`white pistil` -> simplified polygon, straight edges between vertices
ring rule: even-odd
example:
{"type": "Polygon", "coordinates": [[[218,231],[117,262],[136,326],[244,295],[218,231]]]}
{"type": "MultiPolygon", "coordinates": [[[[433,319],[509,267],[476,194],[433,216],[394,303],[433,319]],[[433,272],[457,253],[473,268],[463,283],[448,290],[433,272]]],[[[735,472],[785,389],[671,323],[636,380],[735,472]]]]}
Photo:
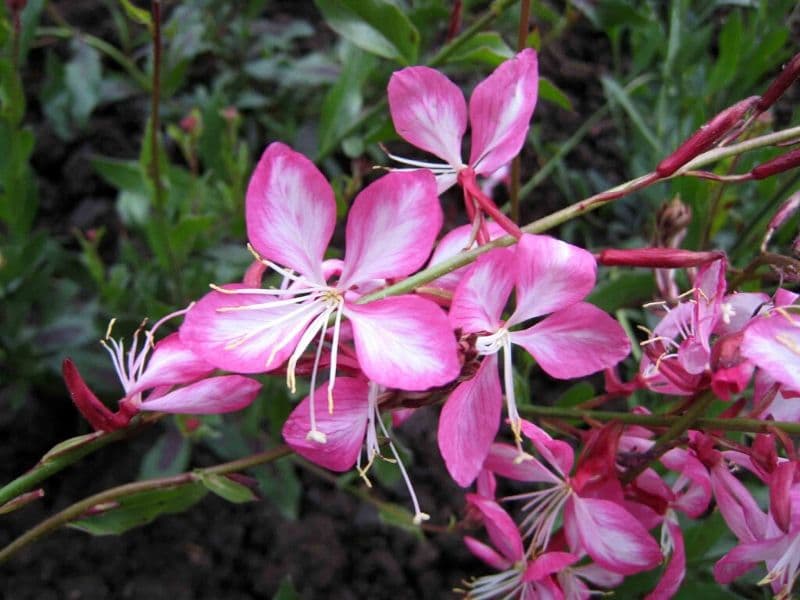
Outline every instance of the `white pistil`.
{"type": "Polygon", "coordinates": [[[513,377],[512,351],[510,333],[505,327],[501,327],[493,334],[477,337],[475,345],[478,354],[486,355],[495,354],[503,349],[503,360],[504,382],[508,416],[515,439],[515,442],[520,453],[520,460],[524,459],[525,454],[521,446],[522,439],[521,434],[521,421],[516,404],[513,377]]]}

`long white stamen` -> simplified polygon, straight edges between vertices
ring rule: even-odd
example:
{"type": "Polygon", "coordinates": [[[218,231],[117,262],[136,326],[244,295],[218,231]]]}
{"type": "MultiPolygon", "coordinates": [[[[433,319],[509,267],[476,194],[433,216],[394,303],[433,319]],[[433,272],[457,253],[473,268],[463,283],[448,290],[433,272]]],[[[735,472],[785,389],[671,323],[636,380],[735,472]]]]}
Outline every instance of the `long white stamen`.
{"type": "Polygon", "coordinates": [[[521,420],[516,405],[513,376],[512,353],[510,337],[506,334],[503,344],[504,372],[504,380],[506,396],[507,410],[512,430],[514,434],[517,447],[520,453],[524,453],[521,446],[522,441],[521,434],[521,420]]]}
{"type": "Polygon", "coordinates": [[[281,289],[277,288],[238,288],[232,289],[226,288],[209,283],[209,287],[215,291],[229,295],[276,295],[299,294],[310,293],[328,289],[323,286],[315,286],[304,288],[281,289]]]}
{"type": "Polygon", "coordinates": [[[416,525],[420,525],[422,522],[430,519],[430,515],[421,511],[417,497],[407,472],[399,455],[395,447],[381,418],[378,415],[377,421],[385,437],[389,438],[389,446],[396,461],[402,476],[409,492],[413,506],[416,511],[412,522],[416,525]]]}
{"type": "Polygon", "coordinates": [[[260,310],[299,304],[308,301],[312,301],[319,296],[312,294],[313,295],[300,296],[293,298],[274,300],[268,302],[240,305],[222,307],[218,307],[215,311],[220,313],[229,312],[240,312],[254,310],[260,310]]]}
{"type": "Polygon", "coordinates": [[[440,163],[421,161],[407,158],[395,155],[387,151],[384,147],[383,149],[388,157],[397,162],[408,165],[427,169],[434,171],[455,172],[455,169],[450,165],[446,163],[440,163]]]}
{"type": "Polygon", "coordinates": [[[333,414],[334,406],[333,392],[335,384],[337,365],[339,339],[340,335],[341,319],[344,306],[344,301],[340,299],[337,304],[332,339],[331,354],[330,361],[331,359],[328,387],[328,406],[329,414],[333,414]]]}
{"type": "Polygon", "coordinates": [[[316,422],[315,408],[316,382],[318,372],[318,368],[324,342],[325,335],[327,328],[327,319],[323,325],[317,347],[311,376],[309,401],[310,417],[310,430],[306,436],[310,439],[326,442],[326,435],[317,429],[316,422]]]}
{"type": "MultiPolygon", "coordinates": [[[[296,392],[296,382],[295,371],[297,362],[316,335],[326,324],[328,319],[332,313],[332,309],[325,307],[323,312],[314,318],[300,338],[287,364],[287,385],[293,394],[296,392]]],[[[311,397],[313,398],[313,392],[311,397]]]]}

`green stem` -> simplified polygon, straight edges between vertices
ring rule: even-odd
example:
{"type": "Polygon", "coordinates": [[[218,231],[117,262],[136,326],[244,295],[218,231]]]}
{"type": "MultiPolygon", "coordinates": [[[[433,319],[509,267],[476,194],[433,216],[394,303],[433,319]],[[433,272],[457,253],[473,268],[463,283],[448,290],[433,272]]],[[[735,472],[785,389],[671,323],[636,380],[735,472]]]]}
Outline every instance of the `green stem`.
{"type": "Polygon", "coordinates": [[[174,476],[129,483],[100,492],[73,504],[38,524],[13,541],[0,551],[0,564],[6,561],[18,551],[59,528],[83,516],[95,506],[116,501],[124,497],[152,490],[185,486],[200,480],[201,475],[234,473],[252,467],[272,462],[291,453],[291,449],[284,445],[277,448],[216,466],[182,473],[174,476]]]}
{"type": "MultiPolygon", "coordinates": [[[[731,146],[714,149],[700,155],[668,178],[661,178],[654,172],[646,174],[600,193],[579,201],[549,215],[532,222],[522,228],[523,232],[534,234],[542,233],[577,217],[597,209],[604,205],[661,181],[683,176],[688,172],[713,163],[719,160],[753,150],[778,144],[800,138],[800,126],[754,138],[731,146]]],[[[361,297],[357,303],[365,303],[396,295],[408,293],[456,269],[471,263],[484,253],[494,248],[511,246],[516,240],[511,236],[504,236],[476,248],[461,253],[415,274],[398,283],[361,297]]]]}
{"type": "Polygon", "coordinates": [[[105,41],[92,35],[80,32],[70,27],[41,27],[36,30],[37,36],[48,36],[63,39],[79,38],[88,45],[102,53],[115,62],[127,72],[136,82],[138,86],[145,90],[149,91],[151,86],[150,82],[144,73],[136,67],[133,61],[127,58],[122,52],[112,45],[105,41]]]}
{"type": "MultiPolygon", "coordinates": [[[[527,416],[582,421],[588,419],[604,422],[617,421],[626,424],[660,428],[673,426],[681,417],[652,414],[648,415],[610,411],[589,410],[543,406],[519,406],[519,412],[527,416]]],[[[756,433],[766,433],[774,429],[779,429],[794,436],[800,434],[800,423],[744,418],[728,418],[700,417],[694,420],[694,426],[706,430],[714,430],[756,433]]]]}
{"type": "Polygon", "coordinates": [[[162,418],[163,414],[154,414],[142,418],[135,426],[111,432],[94,434],[95,438],[48,457],[53,451],[45,455],[32,469],[0,488],[0,506],[10,501],[33,488],[46,479],[88,455],[102,448],[111,443],[125,439],[139,432],[146,427],[156,422],[162,418]]]}
{"type": "MultiPolygon", "coordinates": [[[[496,0],[488,9],[460,34],[443,47],[427,62],[427,66],[434,67],[443,63],[470,39],[487,25],[502,14],[504,10],[518,0],[496,0]]],[[[388,104],[387,98],[384,97],[364,112],[354,121],[335,136],[328,144],[321,148],[315,157],[315,162],[319,162],[332,153],[343,140],[351,135],[376,116],[384,111],[388,104]]]]}

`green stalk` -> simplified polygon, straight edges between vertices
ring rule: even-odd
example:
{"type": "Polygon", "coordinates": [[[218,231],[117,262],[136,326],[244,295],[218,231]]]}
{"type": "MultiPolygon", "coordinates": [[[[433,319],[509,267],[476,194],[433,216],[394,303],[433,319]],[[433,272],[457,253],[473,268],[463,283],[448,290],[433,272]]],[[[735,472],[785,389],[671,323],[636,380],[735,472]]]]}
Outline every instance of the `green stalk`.
{"type": "Polygon", "coordinates": [[[137,424],[132,427],[111,432],[97,433],[95,438],[59,452],[56,447],[45,455],[32,469],[0,488],[0,506],[27,492],[46,479],[88,455],[102,448],[111,443],[125,439],[163,418],[163,414],[152,414],[144,417],[137,424]]]}
{"type": "MultiPolygon", "coordinates": [[[[713,149],[700,155],[668,178],[660,178],[654,171],[572,204],[547,216],[534,221],[523,227],[523,232],[534,234],[542,233],[575,218],[599,208],[604,205],[661,181],[687,175],[687,173],[725,158],[761,148],[775,145],[800,138],[800,125],[725,147],[713,149]]],[[[494,248],[511,246],[516,240],[511,236],[505,236],[471,250],[461,253],[395,284],[361,297],[357,303],[365,303],[396,295],[408,293],[456,269],[471,263],[480,255],[494,248]]]]}
{"type": "Polygon", "coordinates": [[[212,467],[199,469],[173,476],[129,483],[100,492],[73,504],[38,524],[13,541],[0,551],[0,564],[6,561],[18,551],[72,521],[82,517],[95,506],[117,501],[124,497],[147,491],[185,486],[201,480],[202,476],[214,474],[222,475],[269,463],[290,454],[292,449],[282,444],[280,447],[212,467]]]}

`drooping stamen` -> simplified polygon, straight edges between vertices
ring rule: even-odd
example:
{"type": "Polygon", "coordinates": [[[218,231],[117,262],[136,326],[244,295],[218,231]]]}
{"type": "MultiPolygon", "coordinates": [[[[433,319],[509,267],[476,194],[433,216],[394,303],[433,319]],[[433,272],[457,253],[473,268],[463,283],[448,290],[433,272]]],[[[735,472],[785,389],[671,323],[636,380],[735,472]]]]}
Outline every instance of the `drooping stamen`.
{"type": "Polygon", "coordinates": [[[529,501],[523,506],[523,511],[527,513],[521,524],[524,531],[524,537],[531,537],[531,547],[541,552],[547,548],[556,521],[564,504],[572,492],[568,482],[562,482],[546,489],[505,498],[508,500],[525,499],[529,501]]]}
{"type": "Polygon", "coordinates": [[[340,298],[337,304],[333,329],[330,363],[330,367],[328,387],[328,406],[329,414],[333,414],[334,406],[333,392],[335,383],[337,366],[338,353],[341,321],[344,305],[343,299],[340,298]]]}
{"type": "Polygon", "coordinates": [[[398,156],[391,153],[382,145],[380,145],[381,148],[388,157],[399,163],[419,168],[424,168],[433,171],[434,173],[441,174],[451,172],[455,173],[456,171],[453,166],[446,163],[440,163],[421,161],[398,156]]]}
{"type": "Polygon", "coordinates": [[[422,522],[430,519],[430,515],[421,511],[417,497],[407,472],[399,455],[395,447],[381,418],[377,415],[377,421],[384,435],[389,441],[388,445],[396,461],[409,493],[415,512],[413,519],[414,525],[420,525],[422,522]]]}
{"type": "Polygon", "coordinates": [[[469,600],[490,600],[494,598],[499,598],[506,599],[517,598],[521,588],[524,584],[522,579],[523,573],[522,566],[515,565],[512,569],[495,574],[480,577],[464,583],[470,590],[466,597],[469,600]]]}

